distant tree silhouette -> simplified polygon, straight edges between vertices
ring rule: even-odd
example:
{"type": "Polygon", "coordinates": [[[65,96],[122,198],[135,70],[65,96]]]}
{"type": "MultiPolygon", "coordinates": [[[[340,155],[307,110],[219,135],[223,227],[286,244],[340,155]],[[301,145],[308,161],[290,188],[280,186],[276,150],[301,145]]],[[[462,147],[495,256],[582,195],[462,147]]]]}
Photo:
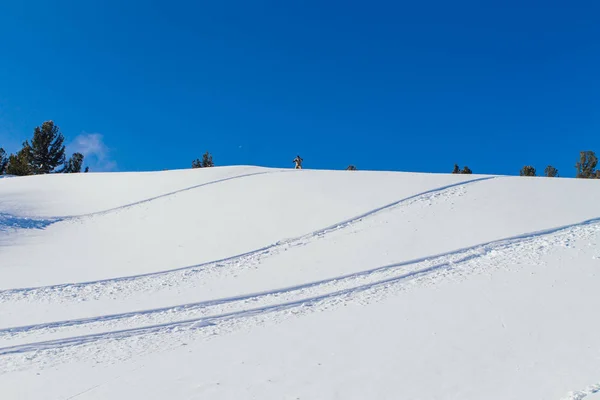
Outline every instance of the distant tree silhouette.
{"type": "Polygon", "coordinates": [[[8,158],[6,153],[4,149],[0,147],[0,175],[3,175],[7,172],[6,171],[8,164],[8,158]]]}
{"type": "Polygon", "coordinates": [[[596,177],[596,173],[595,169],[597,165],[598,161],[596,154],[592,151],[581,151],[580,154],[580,160],[576,164],[577,173],[576,176],[578,178],[587,178],[587,179],[596,177]]]}
{"type": "Polygon", "coordinates": [[[88,173],[89,171],[89,166],[86,166],[85,171],[84,169],[84,173],[88,173]]]}
{"type": "Polygon", "coordinates": [[[193,160],[192,164],[192,168],[202,168],[213,167],[214,165],[212,155],[207,151],[203,156],[202,160],[199,159],[193,160]]]}
{"type": "Polygon", "coordinates": [[[524,166],[520,171],[520,176],[529,176],[531,177],[536,176],[536,169],[532,166],[526,165],[528,166],[524,166]]]}
{"type": "Polygon", "coordinates": [[[358,169],[353,165],[349,165],[346,169],[347,170],[349,170],[354,171],[358,169]]]}
{"type": "Polygon", "coordinates": [[[202,162],[202,166],[203,168],[212,167],[214,166],[212,155],[207,151],[203,156],[202,162]]]}
{"type": "Polygon", "coordinates": [[[544,172],[546,177],[558,177],[559,175],[559,174],[558,170],[554,167],[550,165],[548,165],[545,169],[545,171],[544,172]]]}
{"type": "Polygon", "coordinates": [[[33,174],[45,174],[53,172],[59,166],[65,163],[65,155],[64,136],[60,133],[59,128],[53,121],[46,121],[41,126],[34,129],[34,134],[31,143],[27,142],[24,148],[28,153],[28,161],[33,174]]]}
{"type": "Polygon", "coordinates": [[[458,164],[454,164],[454,168],[453,169],[452,174],[472,174],[472,173],[471,169],[467,166],[463,166],[465,167],[461,170],[459,165],[458,164]]]}
{"type": "Polygon", "coordinates": [[[80,173],[83,163],[84,158],[83,154],[77,152],[73,154],[71,158],[65,163],[65,167],[63,168],[62,172],[67,173],[80,173]]]}
{"type": "Polygon", "coordinates": [[[25,142],[22,149],[16,154],[11,154],[8,160],[8,164],[6,169],[6,173],[10,175],[21,176],[25,176],[33,174],[30,164],[29,156],[30,152],[29,145],[25,142]]]}

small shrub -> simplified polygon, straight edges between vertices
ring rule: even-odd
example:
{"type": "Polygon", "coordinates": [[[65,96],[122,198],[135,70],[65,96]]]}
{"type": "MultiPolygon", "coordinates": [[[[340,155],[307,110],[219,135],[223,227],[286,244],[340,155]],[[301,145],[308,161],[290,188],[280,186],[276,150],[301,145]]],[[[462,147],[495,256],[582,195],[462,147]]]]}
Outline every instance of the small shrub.
{"type": "Polygon", "coordinates": [[[581,151],[580,154],[580,161],[576,163],[577,174],[576,175],[577,178],[594,178],[598,175],[595,170],[598,162],[596,155],[593,151],[581,151]]]}
{"type": "Polygon", "coordinates": [[[536,176],[536,169],[532,166],[527,165],[522,168],[520,172],[520,176],[528,176],[532,177],[536,176]]]}
{"type": "Polygon", "coordinates": [[[558,170],[554,167],[550,165],[548,165],[545,169],[545,176],[548,177],[558,177],[559,175],[559,174],[558,170]]]}

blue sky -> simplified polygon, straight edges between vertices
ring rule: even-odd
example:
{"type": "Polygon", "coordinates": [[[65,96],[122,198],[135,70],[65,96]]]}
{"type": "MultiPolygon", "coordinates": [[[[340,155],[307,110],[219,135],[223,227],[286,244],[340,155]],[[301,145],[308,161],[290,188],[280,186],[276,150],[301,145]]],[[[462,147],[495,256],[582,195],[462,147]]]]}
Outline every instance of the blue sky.
{"type": "Polygon", "coordinates": [[[0,146],[14,152],[42,121],[54,119],[73,148],[87,152],[93,170],[135,171],[186,168],[207,149],[212,153],[217,165],[247,164],[293,168],[292,159],[300,153],[307,168],[342,169],[353,163],[360,169],[449,172],[455,163],[469,166],[476,173],[516,174],[523,165],[532,164],[541,172],[548,163],[557,167],[562,176],[573,176],[579,150],[600,150],[600,3],[596,1],[447,1],[401,2],[303,1],[128,2],[108,0],[70,1],[25,1],[0,3],[0,146]]]}

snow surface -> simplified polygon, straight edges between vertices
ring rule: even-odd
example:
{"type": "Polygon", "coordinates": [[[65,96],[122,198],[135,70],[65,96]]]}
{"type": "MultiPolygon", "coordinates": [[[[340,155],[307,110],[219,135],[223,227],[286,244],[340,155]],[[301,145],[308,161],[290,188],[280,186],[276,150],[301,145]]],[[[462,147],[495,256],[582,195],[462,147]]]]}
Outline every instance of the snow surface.
{"type": "Polygon", "coordinates": [[[71,174],[0,179],[0,399],[192,399],[535,399],[592,400],[600,397],[600,295],[600,185],[595,181],[569,179],[357,171],[282,170],[245,166],[138,173],[71,174]]]}

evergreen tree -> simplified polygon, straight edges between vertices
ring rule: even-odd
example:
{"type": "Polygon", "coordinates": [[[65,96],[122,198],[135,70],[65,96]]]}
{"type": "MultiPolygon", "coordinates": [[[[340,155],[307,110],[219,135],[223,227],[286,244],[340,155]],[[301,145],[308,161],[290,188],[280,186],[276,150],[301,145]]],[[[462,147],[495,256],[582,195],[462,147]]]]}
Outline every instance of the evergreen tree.
{"type": "Polygon", "coordinates": [[[35,127],[34,134],[31,144],[27,142],[25,148],[27,148],[29,162],[31,170],[34,174],[46,174],[54,171],[55,168],[65,163],[65,155],[64,136],[59,132],[59,127],[55,125],[53,121],[45,121],[41,127],[35,127]]]}
{"type": "Polygon", "coordinates": [[[545,176],[548,177],[558,177],[559,175],[559,174],[558,170],[554,167],[550,165],[548,165],[545,169],[545,176]]]}
{"type": "Polygon", "coordinates": [[[349,165],[346,169],[346,170],[350,170],[354,171],[358,169],[353,165],[349,165]]]}
{"type": "Polygon", "coordinates": [[[202,164],[200,160],[198,159],[197,159],[192,162],[192,168],[202,168],[202,164]]]}
{"type": "Polygon", "coordinates": [[[460,168],[458,164],[454,164],[454,168],[453,169],[452,174],[459,174],[461,173],[460,168]]]}
{"type": "Polygon", "coordinates": [[[598,161],[597,157],[593,151],[581,151],[580,154],[580,161],[576,165],[577,171],[576,178],[593,178],[597,175],[595,169],[597,165],[598,161]]]}
{"type": "Polygon", "coordinates": [[[472,173],[471,169],[467,166],[465,166],[461,172],[461,174],[472,174],[472,173]]]}
{"type": "Polygon", "coordinates": [[[532,166],[527,165],[522,168],[520,172],[520,176],[532,176],[530,177],[536,176],[536,169],[532,166]]]}
{"type": "Polygon", "coordinates": [[[21,176],[33,175],[30,165],[29,154],[30,150],[28,145],[26,141],[23,145],[24,147],[16,154],[11,154],[8,160],[8,164],[6,169],[6,173],[10,175],[21,176]]]}
{"type": "Polygon", "coordinates": [[[81,171],[82,166],[84,157],[83,154],[79,153],[74,153],[70,159],[69,159],[65,165],[65,166],[61,172],[68,173],[80,173],[81,171]]]}
{"type": "Polygon", "coordinates": [[[86,166],[85,171],[84,169],[84,173],[88,173],[89,171],[89,166],[86,166]]]}
{"type": "Polygon", "coordinates": [[[212,155],[207,151],[203,156],[202,163],[202,168],[213,167],[214,165],[212,158],[212,155]]]}
{"type": "Polygon", "coordinates": [[[4,149],[0,147],[0,175],[4,175],[6,173],[6,169],[8,165],[8,159],[6,155],[6,153],[4,149]]]}

